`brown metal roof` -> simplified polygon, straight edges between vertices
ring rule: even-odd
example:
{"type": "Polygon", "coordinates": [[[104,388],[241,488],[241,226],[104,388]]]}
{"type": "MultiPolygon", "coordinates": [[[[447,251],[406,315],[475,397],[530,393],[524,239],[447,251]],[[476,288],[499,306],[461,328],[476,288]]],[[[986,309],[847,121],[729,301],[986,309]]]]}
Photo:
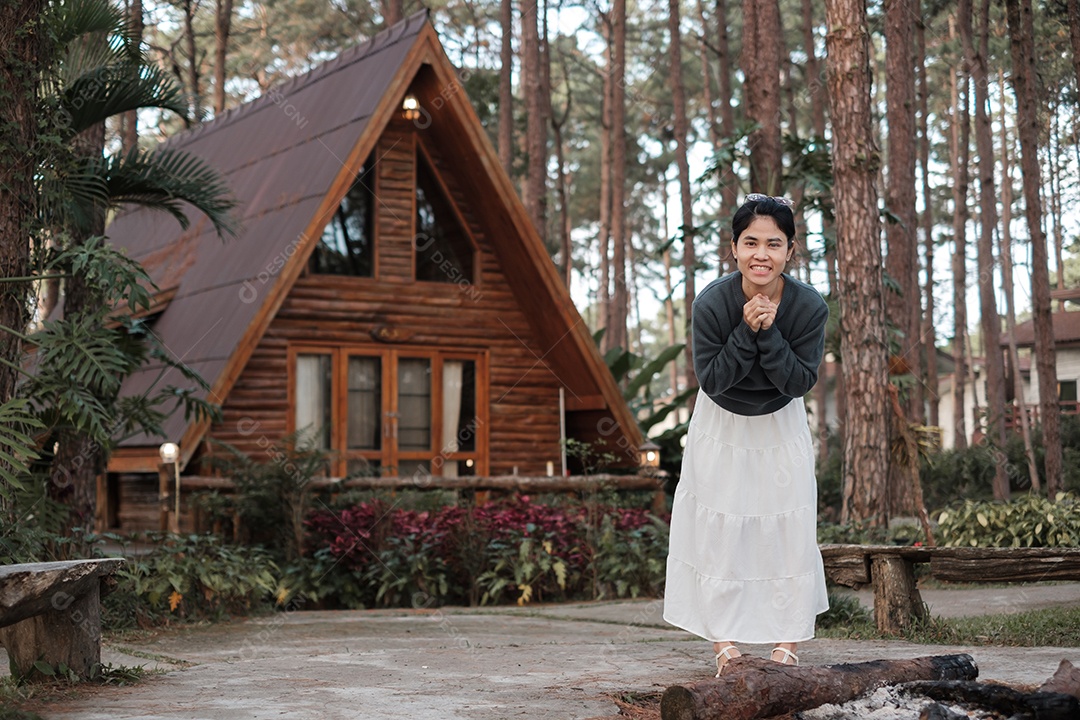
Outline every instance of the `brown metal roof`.
{"type": "MultiPolygon", "coordinates": [[[[425,10],[345,52],[333,60],[274,89],[266,95],[167,141],[164,146],[184,149],[220,169],[239,201],[243,227],[239,237],[221,241],[206,218],[192,211],[190,228],[182,233],[174,220],[166,214],[136,210],[120,214],[107,230],[113,243],[141,262],[160,288],[179,286],[168,307],[152,328],[171,352],[213,385],[280,276],[284,261],[293,254],[331,186],[428,18],[425,10]]],[[[124,383],[122,395],[134,395],[152,386],[189,386],[177,373],[152,366],[143,368],[124,383]]],[[[168,417],[164,426],[168,439],[179,440],[188,425],[181,412],[168,417]]],[[[140,435],[121,441],[121,446],[155,445],[163,440],[140,435]]]]}
{"type": "MultiPolygon", "coordinates": [[[[1054,340],[1056,344],[1080,343],[1080,312],[1074,311],[1059,311],[1052,314],[1054,340]]],[[[1035,345],[1034,326],[1032,319],[1016,326],[1015,332],[1017,345],[1021,347],[1031,347],[1035,345]]],[[[1002,335],[1001,346],[1007,346],[1009,342],[1008,333],[1002,335]]]]}
{"type": "MultiPolygon", "coordinates": [[[[222,403],[294,279],[312,245],[324,222],[315,216],[320,212],[332,213],[337,204],[327,195],[345,173],[357,171],[400,99],[422,66],[435,81],[447,127],[457,127],[452,137],[442,137],[450,166],[468,167],[466,192],[485,199],[485,221],[494,224],[487,234],[504,240],[493,244],[501,266],[515,274],[514,291],[547,348],[553,369],[570,368],[581,395],[601,398],[629,442],[641,443],[640,431],[544,247],[469,102],[423,11],[414,15],[324,65],[200,127],[170,139],[166,145],[192,152],[222,170],[240,201],[244,226],[238,238],[221,241],[204,218],[192,212],[193,225],[183,233],[171,217],[141,209],[119,215],[107,232],[114,243],[142,262],[159,287],[177,290],[153,328],[167,348],[212,385],[211,401],[222,403]]],[[[152,448],[165,439],[181,441],[182,462],[186,463],[208,425],[185,421],[181,412],[166,419],[164,439],[142,435],[122,440],[122,448],[152,448]]],[[[191,387],[175,372],[147,366],[126,381],[121,393],[132,396],[154,386],[191,387]]],[[[127,468],[153,469],[136,460],[127,468]]]]}

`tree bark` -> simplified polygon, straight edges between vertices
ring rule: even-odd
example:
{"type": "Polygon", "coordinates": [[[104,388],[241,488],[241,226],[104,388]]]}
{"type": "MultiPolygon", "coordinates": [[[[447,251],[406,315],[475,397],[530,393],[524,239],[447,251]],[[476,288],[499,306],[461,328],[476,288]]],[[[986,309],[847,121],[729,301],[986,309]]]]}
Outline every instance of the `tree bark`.
{"type": "Polygon", "coordinates": [[[929,426],[940,427],[939,408],[939,384],[937,358],[936,333],[933,314],[935,304],[934,289],[934,246],[933,231],[934,225],[929,174],[929,150],[930,146],[928,101],[929,91],[926,68],[925,24],[920,9],[920,16],[916,26],[919,59],[918,64],[919,86],[919,122],[920,128],[919,161],[922,184],[923,210],[921,217],[925,258],[926,278],[924,295],[926,308],[922,320],[922,332],[926,354],[926,384],[929,390],[927,397],[929,426]]]}
{"type": "Polygon", "coordinates": [[[731,661],[720,678],[691,684],[670,686],[661,699],[661,717],[666,720],[749,720],[783,715],[832,703],[837,704],[849,701],[877,687],[921,680],[970,680],[977,677],[978,669],[969,654],[921,657],[907,660],[885,660],[817,667],[790,666],[744,655],[731,661]]]}
{"type": "Polygon", "coordinates": [[[611,81],[612,85],[612,139],[611,185],[613,264],[613,294],[611,320],[607,333],[610,337],[610,347],[628,347],[627,331],[628,295],[626,280],[626,231],[625,208],[626,153],[627,137],[626,133],[625,82],[626,52],[626,0],[614,0],[613,10],[612,63],[611,81]]]}
{"type": "MultiPolygon", "coordinates": [[[[718,62],[717,73],[717,100],[719,111],[721,142],[715,148],[718,155],[723,149],[723,144],[733,142],[731,138],[736,133],[732,85],[732,64],[728,28],[726,0],[716,0],[716,49],[718,62]]],[[[732,217],[737,207],[739,180],[732,167],[721,168],[719,181],[721,194],[721,207],[718,214],[723,218],[732,217]]],[[[730,266],[731,256],[731,234],[727,222],[721,223],[719,256],[722,266],[730,266]]],[[[722,267],[721,274],[727,271],[722,267]]]]}
{"type": "Polygon", "coordinates": [[[1070,40],[1073,52],[1073,66],[1077,82],[1077,87],[1080,87],[1080,0],[1066,0],[1070,36],[1070,40]]]}
{"type": "MultiPolygon", "coordinates": [[[[888,134],[888,165],[886,206],[894,218],[885,225],[888,250],[886,269],[900,288],[899,293],[889,293],[887,303],[890,317],[903,334],[899,356],[916,378],[921,377],[921,360],[923,349],[920,330],[921,308],[918,274],[919,270],[915,200],[916,175],[915,86],[913,58],[912,19],[917,17],[918,5],[911,0],[885,0],[886,69],[886,95],[888,134]]],[[[922,412],[911,396],[905,406],[908,417],[916,421],[921,420],[922,412]]]]}
{"type": "Polygon", "coordinates": [[[889,466],[887,412],[887,343],[883,289],[880,226],[875,179],[881,161],[872,134],[869,34],[864,3],[860,0],[826,0],[828,64],[828,89],[833,127],[832,153],[837,231],[841,348],[847,417],[844,432],[843,522],[862,521],[879,526],[888,522],[886,483],[889,466]]]}
{"type": "Polygon", "coordinates": [[[560,208],[560,248],[564,283],[569,290],[571,285],[573,265],[571,236],[572,225],[569,204],[569,173],[565,162],[563,142],[563,129],[569,118],[572,106],[572,91],[567,70],[564,63],[563,68],[567,98],[565,108],[560,119],[556,120],[552,112],[552,127],[557,165],[557,190],[560,208]]]}
{"type": "Polygon", "coordinates": [[[611,282],[611,246],[612,194],[611,183],[613,82],[613,32],[611,15],[600,13],[601,32],[605,40],[605,51],[606,72],[601,73],[602,88],[600,142],[599,240],[600,280],[598,303],[600,311],[600,327],[605,329],[601,345],[605,352],[612,347],[610,332],[612,313],[611,282]]]}
{"type": "Polygon", "coordinates": [[[780,127],[780,88],[778,79],[781,67],[783,37],[778,0],[743,0],[744,24],[741,63],[745,79],[743,84],[745,115],[748,122],[756,123],[759,127],[749,135],[750,157],[750,185],[753,192],[777,195],[782,191],[783,161],[780,127]]]}
{"type": "Polygon", "coordinates": [[[804,51],[806,55],[805,67],[807,87],[811,103],[811,117],[814,134],[819,137],[824,137],[826,122],[826,111],[827,99],[825,89],[825,78],[822,73],[819,61],[816,55],[814,4],[814,0],[802,0],[802,14],[804,51]]]}
{"type": "MultiPolygon", "coordinates": [[[[966,426],[966,382],[968,374],[966,346],[967,328],[966,295],[966,227],[967,219],[969,120],[967,108],[968,71],[965,60],[961,58],[960,67],[952,77],[952,105],[953,119],[951,128],[953,189],[953,223],[954,249],[952,259],[954,332],[953,347],[954,366],[952,395],[953,406],[954,447],[959,450],[968,447],[968,434],[966,426]]],[[[957,16],[970,12],[970,0],[960,0],[957,16]]]]}
{"type": "MultiPolygon", "coordinates": [[[[686,96],[682,69],[680,0],[668,0],[669,14],[668,18],[670,71],[674,117],[675,153],[681,204],[681,233],[683,238],[684,306],[688,310],[685,314],[685,336],[690,337],[691,308],[696,295],[695,273],[696,259],[695,243],[696,233],[692,211],[692,196],[687,144],[689,131],[689,123],[686,106],[686,96]]],[[[696,384],[692,352],[692,343],[686,343],[685,350],[687,384],[696,384]]]]}
{"type": "MultiPolygon", "coordinates": [[[[122,118],[122,151],[128,152],[138,146],[138,110],[132,110],[125,113],[122,118]]],[[[128,9],[128,15],[129,31],[133,42],[141,46],[144,30],[142,0],[131,0],[128,9]]]]}
{"type": "MultiPolygon", "coordinates": [[[[989,22],[990,0],[982,0],[980,10],[979,43],[977,53],[971,39],[971,12],[960,18],[965,42],[965,55],[971,69],[975,100],[976,147],[978,152],[978,171],[980,186],[980,231],[977,247],[978,252],[980,316],[985,358],[986,378],[986,440],[995,451],[1003,453],[1007,439],[1005,425],[1004,370],[1000,339],[1001,322],[996,303],[994,270],[997,264],[994,254],[993,237],[997,222],[997,202],[994,177],[993,134],[988,111],[989,94],[987,64],[989,52],[989,22]]],[[[1009,480],[1005,471],[1005,463],[997,462],[993,483],[994,499],[1007,501],[1010,496],[1009,480]]]]}
{"type": "Polygon", "coordinates": [[[403,8],[403,0],[382,0],[383,13],[385,26],[388,27],[400,22],[403,18],[404,13],[403,8]]]}
{"type": "MultiPolygon", "coordinates": [[[[0,105],[0,125],[5,129],[0,135],[0,278],[23,278],[28,276],[32,233],[37,214],[38,198],[35,177],[38,167],[38,110],[40,73],[46,61],[47,48],[41,18],[46,5],[45,0],[4,0],[0,6],[0,95],[4,100],[0,105]]],[[[21,337],[30,319],[28,305],[33,291],[29,282],[9,281],[0,284],[0,371],[0,405],[14,398],[22,352],[21,337]]],[[[13,507],[6,483],[0,479],[0,521],[9,528],[14,522],[13,507]]],[[[6,460],[0,459],[0,463],[7,470],[13,470],[6,460]]]]}
{"type": "Polygon", "coordinates": [[[215,64],[214,111],[216,116],[224,112],[226,97],[225,91],[226,73],[226,65],[233,10],[233,0],[217,0],[217,5],[215,17],[215,64]]]}
{"type": "Polygon", "coordinates": [[[201,93],[201,81],[200,64],[194,28],[194,16],[196,8],[192,0],[183,0],[181,5],[183,14],[183,34],[185,47],[188,55],[187,82],[191,94],[192,122],[201,123],[203,113],[201,93]]]}
{"type": "Polygon", "coordinates": [[[936,700],[975,706],[995,711],[1004,717],[1034,717],[1040,720],[1072,720],[1080,715],[1080,702],[1073,695],[1051,692],[1024,692],[1001,684],[976,682],[970,680],[927,681],[915,682],[907,687],[913,692],[936,700]]]}
{"type": "Polygon", "coordinates": [[[1040,175],[1038,158],[1039,106],[1036,89],[1033,24],[1030,0],[1006,0],[1007,21],[1014,66],[1012,77],[1017,99],[1017,120],[1026,217],[1032,245],[1032,301],[1034,318],[1036,367],[1039,381],[1040,411],[1045,451],[1044,462],[1047,494],[1052,499],[1062,489],[1063,465],[1055,358],[1046,239],[1042,227],[1042,213],[1039,195],[1040,175]]]}
{"type": "Polygon", "coordinates": [[[501,165],[508,176],[512,176],[513,162],[513,100],[512,77],[513,64],[512,31],[513,18],[512,13],[512,0],[500,0],[501,45],[500,50],[499,106],[498,151],[501,165]]]}
{"type": "Polygon", "coordinates": [[[547,150],[547,120],[543,95],[543,86],[541,60],[541,41],[538,29],[539,12],[537,0],[523,0],[521,16],[522,36],[522,77],[526,117],[526,149],[528,163],[524,194],[524,203],[535,228],[542,238],[546,238],[547,150]]]}
{"type": "Polygon", "coordinates": [[[711,61],[709,55],[708,32],[709,26],[705,11],[703,0],[697,0],[696,7],[702,33],[699,40],[698,47],[700,54],[702,70],[703,98],[706,110],[709,137],[714,147],[718,149],[721,143],[722,137],[718,123],[718,116],[712,90],[712,82],[711,61]]]}
{"type": "MultiPolygon", "coordinates": [[[[1016,321],[1011,232],[1012,210],[1013,200],[1006,107],[1002,102],[1001,113],[1002,183],[1002,226],[1000,255],[1002,262],[1003,289],[1006,303],[1006,325],[1009,339],[1008,348],[1015,400],[1015,411],[1020,423],[1032,492],[1042,489],[1033,445],[1022,376],[1019,367],[1019,357],[1016,339],[1016,321]]],[[[1005,88],[1003,72],[999,76],[1000,87],[1005,88]]]]}

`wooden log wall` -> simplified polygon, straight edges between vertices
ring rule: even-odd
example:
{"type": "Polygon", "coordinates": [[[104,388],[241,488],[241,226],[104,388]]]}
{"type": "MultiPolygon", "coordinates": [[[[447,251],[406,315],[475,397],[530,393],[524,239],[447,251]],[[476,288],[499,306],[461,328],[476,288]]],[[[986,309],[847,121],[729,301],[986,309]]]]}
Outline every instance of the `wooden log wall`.
{"type": "Polygon", "coordinates": [[[489,475],[543,475],[548,461],[560,467],[558,379],[542,359],[551,349],[540,345],[510,286],[514,269],[501,267],[476,215],[482,204],[473,205],[457,183],[451,168],[442,167],[436,146],[425,144],[438,172],[464,218],[479,249],[473,284],[413,282],[413,227],[415,193],[414,162],[418,134],[410,123],[394,122],[385,131],[376,148],[378,182],[376,208],[376,278],[303,275],[293,287],[224,404],[224,420],[213,427],[209,436],[232,444],[256,457],[288,433],[288,350],[289,344],[370,346],[378,351],[391,346],[373,341],[371,332],[381,325],[399,331],[403,347],[476,349],[489,352],[489,475]]]}

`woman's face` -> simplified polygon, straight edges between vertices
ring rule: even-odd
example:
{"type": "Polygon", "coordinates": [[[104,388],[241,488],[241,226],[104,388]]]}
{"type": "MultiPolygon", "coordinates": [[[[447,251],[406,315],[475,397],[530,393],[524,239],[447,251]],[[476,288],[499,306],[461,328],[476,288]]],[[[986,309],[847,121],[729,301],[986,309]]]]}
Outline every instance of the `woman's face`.
{"type": "Polygon", "coordinates": [[[778,226],[773,218],[768,216],[755,217],[733,244],[733,253],[736,260],[738,269],[746,280],[755,285],[762,286],[763,291],[773,285],[783,271],[793,252],[793,248],[789,248],[787,238],[778,226]]]}

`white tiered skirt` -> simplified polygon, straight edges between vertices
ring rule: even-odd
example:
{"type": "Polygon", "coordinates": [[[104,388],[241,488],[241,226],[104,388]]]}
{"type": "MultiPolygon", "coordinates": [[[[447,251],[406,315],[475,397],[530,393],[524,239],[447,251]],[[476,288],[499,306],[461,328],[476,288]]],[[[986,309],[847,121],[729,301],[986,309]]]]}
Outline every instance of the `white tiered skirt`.
{"type": "Polygon", "coordinates": [[[799,642],[814,637],[815,616],[828,609],[824,570],[816,536],[817,491],[813,449],[803,399],[796,399],[771,415],[743,416],[726,411],[700,391],[688,432],[680,479],[673,502],[664,609],[664,620],[708,640],[753,643],[799,642]]]}

